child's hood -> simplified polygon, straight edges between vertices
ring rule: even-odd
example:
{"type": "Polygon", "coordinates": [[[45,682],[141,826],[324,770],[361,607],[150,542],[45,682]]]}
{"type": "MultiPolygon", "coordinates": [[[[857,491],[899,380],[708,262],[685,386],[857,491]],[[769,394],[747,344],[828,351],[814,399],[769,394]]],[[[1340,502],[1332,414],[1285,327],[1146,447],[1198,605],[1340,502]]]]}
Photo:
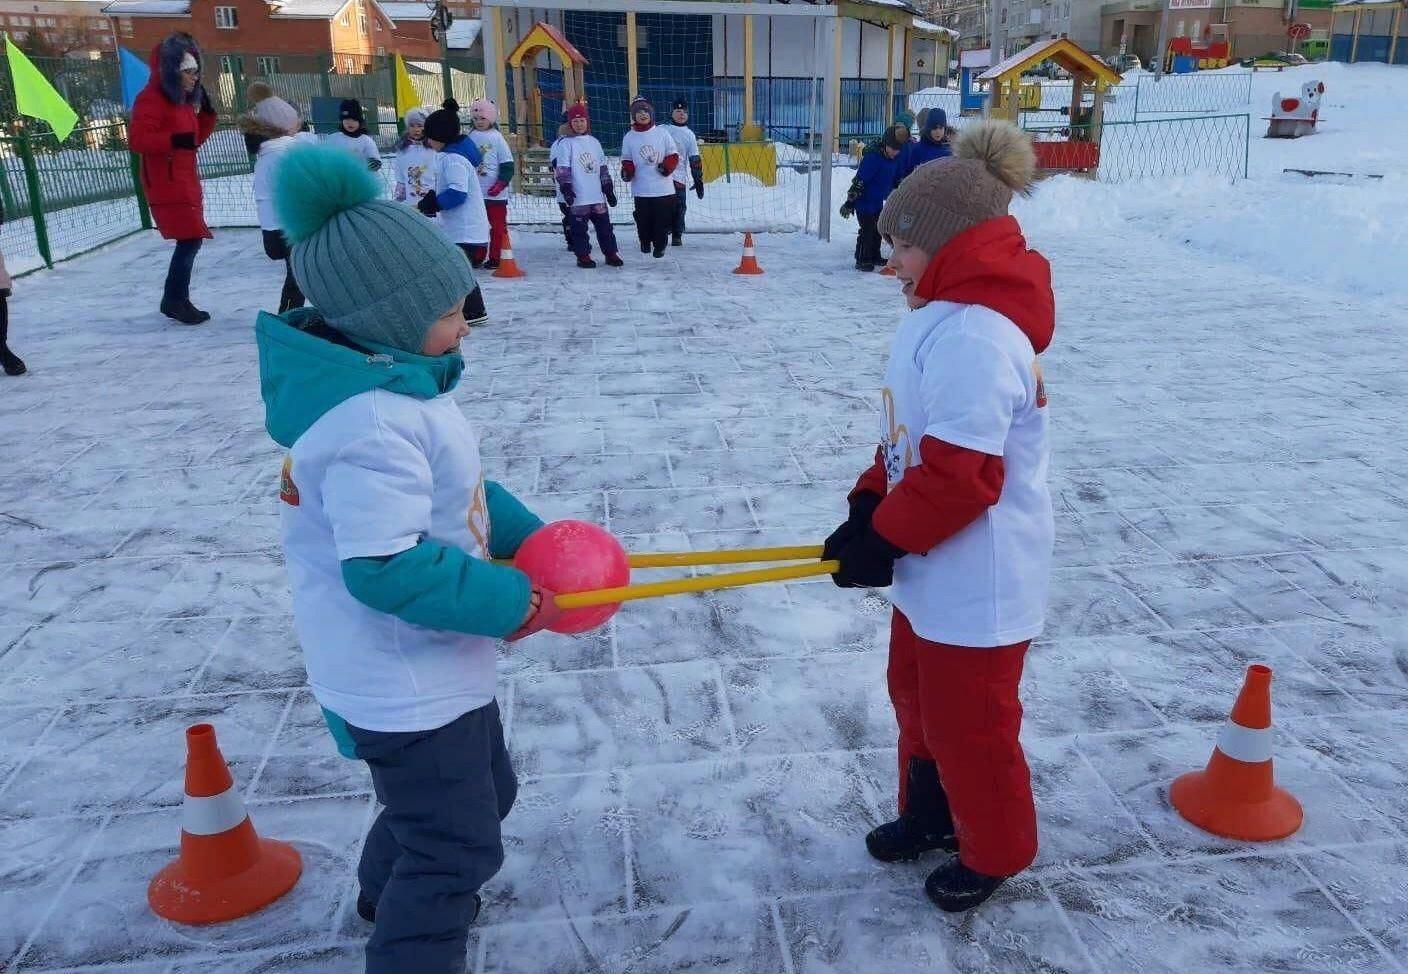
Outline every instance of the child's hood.
{"type": "Polygon", "coordinates": [[[281,317],[262,311],[255,322],[259,358],[261,393],[266,409],[266,429],[274,440],[287,449],[329,410],[357,395],[377,388],[427,401],[454,388],[464,367],[460,355],[427,357],[361,342],[362,347],[340,344],[331,337],[337,335],[314,308],[294,309],[281,317]]]}
{"type": "Polygon", "coordinates": [[[1048,347],[1054,334],[1055,312],[1049,262],[1039,253],[1029,249],[1016,219],[1009,215],[985,221],[955,236],[942,247],[931,261],[916,289],[918,296],[926,299],[984,306],[1002,314],[1019,327],[1039,354],[1048,347]]]}

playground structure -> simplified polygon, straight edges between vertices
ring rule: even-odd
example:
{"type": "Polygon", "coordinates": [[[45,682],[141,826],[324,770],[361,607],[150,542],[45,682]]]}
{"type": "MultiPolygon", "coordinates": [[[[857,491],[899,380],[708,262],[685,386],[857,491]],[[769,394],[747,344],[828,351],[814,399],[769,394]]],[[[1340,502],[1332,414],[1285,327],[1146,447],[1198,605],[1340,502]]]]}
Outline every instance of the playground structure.
{"type": "Polygon", "coordinates": [[[1035,43],[982,73],[976,80],[987,85],[991,116],[1021,124],[1021,112],[1040,107],[1040,86],[1021,84],[1022,73],[1044,61],[1052,61],[1070,74],[1072,91],[1070,106],[1061,110],[1069,115],[1069,124],[1061,128],[1038,130],[1034,144],[1038,167],[1046,172],[1068,172],[1093,176],[1099,167],[1103,113],[1108,89],[1120,83],[1120,75],[1069,39],[1059,38],[1035,43]],[[1023,88],[1035,88],[1037,96],[1036,106],[1032,106],[1031,97],[1023,88]],[[1088,108],[1084,104],[1087,91],[1092,92],[1093,102],[1088,108]]]}
{"type": "Polygon", "coordinates": [[[1284,98],[1278,90],[1272,98],[1272,108],[1266,138],[1295,138],[1314,133],[1321,99],[1325,89],[1323,82],[1311,81],[1302,84],[1300,97],[1288,96],[1284,98]]]}
{"type": "Polygon", "coordinates": [[[513,73],[514,123],[513,133],[520,144],[516,147],[521,151],[530,145],[551,142],[557,133],[542,131],[543,103],[544,92],[537,79],[539,56],[546,53],[556,57],[561,66],[562,82],[560,97],[564,106],[585,100],[585,69],[589,62],[554,26],[538,21],[523,37],[504,60],[513,73]]]}
{"type": "Polygon", "coordinates": [[[1165,70],[1171,73],[1179,74],[1226,67],[1231,61],[1231,46],[1227,24],[1208,24],[1203,28],[1199,39],[1186,36],[1172,38],[1165,54],[1165,70]]]}

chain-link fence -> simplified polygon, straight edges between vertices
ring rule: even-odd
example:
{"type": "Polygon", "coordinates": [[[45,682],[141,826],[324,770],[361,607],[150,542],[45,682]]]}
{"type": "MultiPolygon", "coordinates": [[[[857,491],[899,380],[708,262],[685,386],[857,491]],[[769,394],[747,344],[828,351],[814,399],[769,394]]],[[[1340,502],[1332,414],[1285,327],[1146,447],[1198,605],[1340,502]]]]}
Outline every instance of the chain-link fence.
{"type": "Polygon", "coordinates": [[[1100,130],[1098,147],[1094,145],[1092,125],[1061,126],[1024,125],[1037,143],[1038,157],[1048,168],[1074,170],[1110,183],[1208,172],[1235,180],[1247,176],[1250,129],[1250,115],[1246,114],[1103,122],[1100,130]]]}

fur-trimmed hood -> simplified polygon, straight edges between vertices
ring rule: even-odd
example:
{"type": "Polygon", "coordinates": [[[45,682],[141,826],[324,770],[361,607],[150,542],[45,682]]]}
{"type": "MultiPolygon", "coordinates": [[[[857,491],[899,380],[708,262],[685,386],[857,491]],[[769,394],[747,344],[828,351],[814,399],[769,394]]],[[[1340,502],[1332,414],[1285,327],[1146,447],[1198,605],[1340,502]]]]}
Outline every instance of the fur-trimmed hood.
{"type": "Polygon", "coordinates": [[[186,54],[191,54],[200,65],[202,57],[198,42],[188,33],[179,31],[171,34],[153,48],[149,58],[151,73],[148,85],[157,88],[166,99],[175,104],[189,104],[198,107],[202,100],[202,84],[198,83],[189,94],[181,89],[180,64],[186,54]]]}
{"type": "Polygon", "coordinates": [[[274,139],[292,134],[275,126],[269,125],[255,118],[251,114],[247,113],[238,117],[237,124],[238,129],[242,134],[264,140],[274,139]]]}

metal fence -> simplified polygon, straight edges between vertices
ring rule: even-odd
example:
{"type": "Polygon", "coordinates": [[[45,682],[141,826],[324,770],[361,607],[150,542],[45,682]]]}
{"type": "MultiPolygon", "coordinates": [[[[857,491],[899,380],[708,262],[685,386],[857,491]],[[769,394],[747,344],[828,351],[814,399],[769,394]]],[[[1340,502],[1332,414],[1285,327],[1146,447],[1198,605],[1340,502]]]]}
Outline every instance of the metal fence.
{"type": "MultiPolygon", "coordinates": [[[[1250,131],[1250,114],[1237,114],[1177,118],[1106,121],[1101,128],[1098,168],[1094,174],[1099,181],[1115,183],[1152,178],[1209,173],[1232,179],[1245,178],[1247,174],[1250,131]]],[[[1073,139],[1087,143],[1091,136],[1090,126],[1053,126],[1043,124],[1025,127],[1037,141],[1073,139]]]]}

